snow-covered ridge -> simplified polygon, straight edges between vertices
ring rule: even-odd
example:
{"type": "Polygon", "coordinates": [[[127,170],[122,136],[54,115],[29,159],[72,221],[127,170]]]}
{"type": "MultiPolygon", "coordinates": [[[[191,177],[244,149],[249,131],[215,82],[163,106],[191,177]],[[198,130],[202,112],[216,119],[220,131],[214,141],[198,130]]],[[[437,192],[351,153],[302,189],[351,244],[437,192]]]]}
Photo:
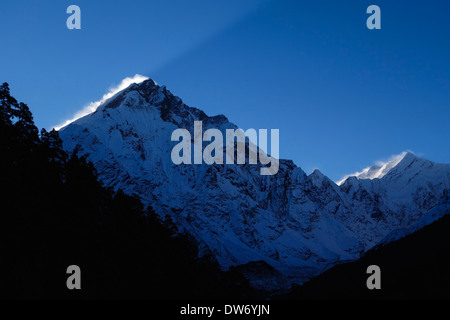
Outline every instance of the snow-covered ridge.
{"type": "Polygon", "coordinates": [[[366,168],[361,171],[353,173],[354,174],[347,175],[339,181],[335,183],[339,184],[337,185],[342,185],[345,181],[349,177],[353,176],[359,179],[372,179],[381,178],[384,176],[402,160],[406,156],[408,152],[405,151],[397,155],[392,156],[388,161],[382,162],[384,161],[379,161],[374,165],[366,168]]]}
{"type": "Polygon", "coordinates": [[[449,203],[450,187],[450,165],[436,164],[407,152],[398,163],[374,169],[377,179],[348,178],[339,186],[317,170],[308,176],[290,160],[280,160],[278,175],[261,177],[258,165],[174,165],[170,156],[172,148],[177,142],[171,142],[171,133],[177,128],[184,128],[192,132],[194,120],[202,120],[204,128],[216,128],[222,130],[238,128],[222,115],[211,117],[198,109],[187,106],[163,86],[148,80],[138,84],[133,84],[100,105],[96,111],[70,124],[59,132],[66,149],[84,155],[93,162],[104,184],[138,196],[146,203],[151,204],[160,216],[169,215],[176,224],[196,238],[203,251],[213,254],[223,268],[263,260],[278,270],[291,281],[302,282],[338,261],[355,259],[378,243],[394,230],[414,228],[420,221],[432,221],[426,218],[433,208],[449,203]]]}
{"type": "Polygon", "coordinates": [[[122,80],[120,84],[109,89],[109,90],[100,100],[92,102],[88,104],[81,110],[74,114],[72,118],[63,122],[55,127],[56,130],[60,130],[60,129],[81,118],[96,111],[99,106],[103,104],[109,99],[114,96],[119,92],[127,88],[132,84],[136,83],[140,83],[148,79],[147,77],[137,74],[132,77],[128,77],[122,80]]]}

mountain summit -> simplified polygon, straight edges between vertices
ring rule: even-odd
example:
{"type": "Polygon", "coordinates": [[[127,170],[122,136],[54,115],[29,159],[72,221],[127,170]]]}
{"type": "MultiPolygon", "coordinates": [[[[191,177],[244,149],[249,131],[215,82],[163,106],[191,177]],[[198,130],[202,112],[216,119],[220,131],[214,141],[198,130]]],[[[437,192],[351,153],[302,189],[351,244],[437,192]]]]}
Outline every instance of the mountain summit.
{"type": "Polygon", "coordinates": [[[197,240],[202,253],[212,255],[224,269],[261,260],[282,273],[284,280],[273,282],[253,282],[269,289],[286,286],[293,282],[301,283],[340,261],[354,260],[398,229],[407,230],[429,215],[438,216],[448,213],[450,182],[450,165],[439,164],[407,154],[392,167],[378,168],[383,174],[373,180],[351,177],[339,186],[317,170],[308,176],[290,160],[280,160],[278,174],[271,176],[260,176],[258,165],[175,165],[171,160],[171,151],[176,142],[171,142],[171,133],[178,128],[185,128],[192,133],[194,121],[202,120],[204,130],[214,128],[223,131],[238,128],[223,115],[210,117],[200,110],[186,105],[163,86],[159,86],[151,79],[138,84],[133,84],[100,105],[96,111],[64,127],[60,132],[66,151],[75,152],[93,162],[103,183],[116,190],[121,189],[126,193],[138,195],[146,204],[150,204],[161,217],[169,216],[181,231],[188,232],[197,240]]]}
{"type": "Polygon", "coordinates": [[[366,168],[359,172],[353,173],[355,174],[348,175],[336,183],[339,185],[342,185],[346,179],[353,176],[359,179],[374,179],[383,177],[402,160],[405,156],[415,156],[409,152],[402,152],[402,153],[394,156],[389,160],[385,162],[380,161],[376,164],[372,166],[366,168]]]}

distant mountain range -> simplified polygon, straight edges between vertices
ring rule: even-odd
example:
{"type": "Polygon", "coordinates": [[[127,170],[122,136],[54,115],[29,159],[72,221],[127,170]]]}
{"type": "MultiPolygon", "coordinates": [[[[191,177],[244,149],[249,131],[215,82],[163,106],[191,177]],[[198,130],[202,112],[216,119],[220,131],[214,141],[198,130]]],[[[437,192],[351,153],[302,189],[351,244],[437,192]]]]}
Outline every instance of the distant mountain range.
{"type": "Polygon", "coordinates": [[[271,176],[260,176],[260,165],[200,165],[172,164],[171,151],[176,142],[171,142],[171,133],[178,128],[185,128],[193,134],[193,121],[203,121],[203,130],[214,128],[223,131],[238,128],[223,115],[210,117],[200,110],[186,105],[163,86],[159,86],[151,79],[138,84],[133,84],[106,101],[94,112],[62,128],[60,134],[66,150],[74,151],[92,161],[105,185],[140,197],[144,203],[150,204],[161,217],[169,216],[181,230],[189,233],[197,240],[202,253],[212,255],[224,269],[233,266],[248,267],[248,276],[255,286],[269,290],[286,287],[293,283],[301,283],[344,261],[356,260],[364,253],[378,244],[391,242],[417,230],[450,212],[450,165],[434,163],[409,153],[383,167],[373,167],[357,177],[350,177],[338,185],[317,170],[308,175],[290,160],[281,160],[278,174],[271,176]],[[257,268],[273,268],[272,272],[258,272],[257,268]]]}

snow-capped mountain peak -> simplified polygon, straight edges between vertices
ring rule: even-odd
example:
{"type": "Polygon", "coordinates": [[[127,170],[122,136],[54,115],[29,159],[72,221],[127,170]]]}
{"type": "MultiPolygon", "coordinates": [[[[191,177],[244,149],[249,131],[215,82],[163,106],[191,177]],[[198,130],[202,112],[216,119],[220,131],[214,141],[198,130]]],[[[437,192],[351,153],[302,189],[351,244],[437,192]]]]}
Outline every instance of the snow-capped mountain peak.
{"type": "Polygon", "coordinates": [[[263,260],[280,271],[290,280],[298,283],[310,278],[341,260],[357,259],[360,254],[374,246],[391,232],[399,228],[407,228],[448,199],[450,187],[450,166],[424,162],[409,154],[369,170],[363,175],[348,179],[339,186],[317,170],[308,176],[290,160],[279,159],[279,172],[273,176],[260,176],[258,165],[175,165],[171,160],[170,154],[175,142],[171,142],[171,133],[178,128],[184,128],[192,132],[193,121],[202,120],[204,129],[213,128],[224,130],[237,127],[222,115],[211,117],[200,110],[186,105],[163,86],[159,86],[151,79],[138,84],[133,84],[104,102],[96,111],[66,126],[59,132],[66,150],[86,156],[94,164],[103,183],[108,186],[140,197],[145,203],[150,204],[161,217],[170,216],[180,229],[193,235],[203,252],[212,254],[223,268],[263,260]]]}
{"type": "Polygon", "coordinates": [[[402,152],[401,154],[395,155],[391,157],[388,161],[379,161],[374,165],[366,168],[359,172],[354,173],[346,176],[344,178],[337,182],[338,185],[342,185],[346,179],[353,176],[359,179],[372,179],[381,178],[385,176],[390,170],[396,166],[406,157],[415,156],[410,152],[402,152]]]}

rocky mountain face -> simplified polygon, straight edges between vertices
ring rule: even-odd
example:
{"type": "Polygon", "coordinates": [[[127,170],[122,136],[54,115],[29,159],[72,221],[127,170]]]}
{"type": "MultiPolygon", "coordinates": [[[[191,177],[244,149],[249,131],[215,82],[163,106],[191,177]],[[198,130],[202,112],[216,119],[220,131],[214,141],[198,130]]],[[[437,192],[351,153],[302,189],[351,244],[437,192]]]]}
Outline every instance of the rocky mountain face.
{"type": "Polygon", "coordinates": [[[86,156],[95,166],[102,181],[107,186],[137,195],[163,217],[168,216],[183,230],[193,235],[204,253],[211,253],[223,268],[262,261],[284,277],[261,285],[272,288],[287,286],[292,282],[302,283],[340,261],[357,259],[362,254],[382,241],[390,241],[409,233],[449,212],[450,180],[450,165],[434,163],[408,153],[399,162],[380,178],[370,180],[351,177],[339,186],[317,170],[308,176],[290,160],[280,160],[278,174],[270,176],[260,175],[260,164],[229,165],[184,164],[176,165],[171,160],[171,150],[178,142],[171,142],[171,133],[178,128],[188,129],[193,137],[193,121],[203,121],[203,130],[214,128],[223,131],[238,128],[222,115],[210,117],[200,110],[186,105],[163,86],[159,86],[150,79],[140,84],[133,84],[104,103],[93,113],[74,122],[59,131],[65,149],[86,156]]]}

